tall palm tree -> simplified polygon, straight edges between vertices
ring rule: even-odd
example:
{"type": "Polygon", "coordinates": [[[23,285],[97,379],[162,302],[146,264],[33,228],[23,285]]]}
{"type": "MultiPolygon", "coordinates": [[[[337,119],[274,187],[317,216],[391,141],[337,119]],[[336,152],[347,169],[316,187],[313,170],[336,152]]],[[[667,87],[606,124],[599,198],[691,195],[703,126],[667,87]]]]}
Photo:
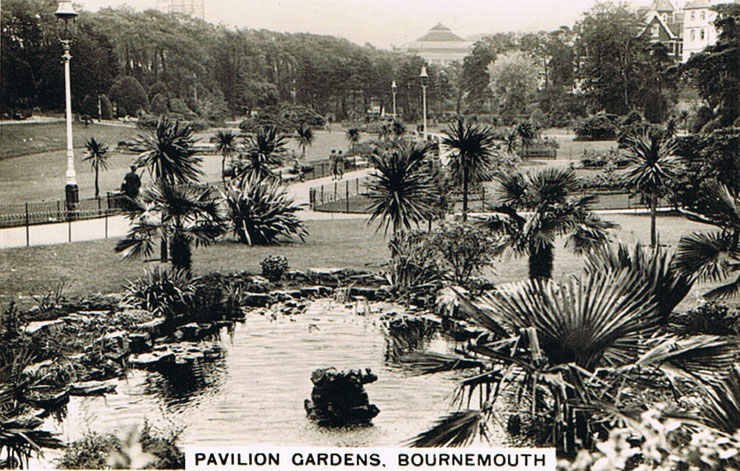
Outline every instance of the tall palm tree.
{"type": "Polygon", "coordinates": [[[406,144],[394,151],[370,154],[369,160],[376,171],[369,176],[368,195],[372,202],[368,208],[371,215],[370,222],[380,218],[379,228],[384,225],[385,234],[392,224],[394,236],[402,231],[429,219],[434,215],[434,196],[433,185],[425,161],[431,148],[429,144],[423,145],[406,144]]]}
{"type": "Polygon", "coordinates": [[[350,144],[350,150],[354,155],[354,150],[357,143],[360,141],[361,135],[359,128],[355,127],[350,127],[346,132],[346,138],[350,144]]]}
{"type": "Polygon", "coordinates": [[[261,126],[254,135],[248,136],[245,141],[246,149],[246,154],[240,157],[240,159],[235,170],[236,175],[241,178],[246,178],[252,175],[258,179],[277,177],[270,166],[280,165],[279,154],[283,153],[286,147],[287,142],[287,138],[277,127],[271,126],[261,126]]]}
{"type": "Polygon", "coordinates": [[[156,128],[151,134],[138,136],[137,140],[146,150],[138,156],[136,163],[137,167],[146,167],[154,181],[161,181],[171,184],[197,182],[204,173],[199,167],[202,161],[200,157],[195,156],[193,146],[197,141],[193,136],[193,130],[190,124],[183,124],[177,121],[172,121],[167,118],[160,118],[156,128]]]}
{"type": "Polygon", "coordinates": [[[311,146],[315,138],[315,136],[312,128],[304,123],[301,123],[296,130],[298,143],[301,148],[302,152],[302,157],[305,161],[306,152],[306,148],[311,146]]]}
{"type": "Polygon", "coordinates": [[[442,143],[451,149],[450,159],[450,171],[454,179],[462,185],[463,191],[463,221],[467,221],[468,201],[468,192],[469,184],[484,181],[492,175],[494,160],[492,152],[494,144],[494,137],[490,128],[469,122],[461,117],[446,129],[442,143]]]}
{"type": "Polygon", "coordinates": [[[603,244],[608,241],[608,230],[616,225],[600,219],[588,210],[594,199],[592,195],[584,196],[572,194],[578,189],[578,181],[574,172],[569,169],[549,168],[534,174],[527,174],[516,172],[497,176],[498,185],[497,206],[493,208],[494,213],[483,222],[490,228],[509,236],[504,247],[513,250],[514,254],[529,257],[529,278],[551,278],[553,267],[555,242],[558,236],[568,235],[566,246],[577,253],[584,253],[603,244]]]}
{"type": "Polygon", "coordinates": [[[712,181],[705,185],[695,210],[681,210],[689,219],[718,227],[719,231],[708,233],[696,233],[680,238],[676,266],[684,273],[697,275],[701,279],[718,282],[736,274],[737,278],[712,290],[703,296],[712,299],[721,299],[740,295],[740,189],[728,187],[716,181],[712,181]]]}
{"type": "Polygon", "coordinates": [[[90,162],[92,168],[95,172],[95,199],[99,198],[99,173],[100,169],[106,170],[108,166],[107,160],[109,156],[108,153],[108,148],[103,141],[99,141],[92,137],[85,143],[86,153],[82,160],[90,162]]]}
{"type": "Polygon", "coordinates": [[[222,153],[222,179],[225,183],[225,163],[227,159],[238,150],[237,135],[229,130],[220,130],[215,134],[216,142],[216,150],[222,153]]]}
{"type": "Polygon", "coordinates": [[[114,251],[123,253],[124,260],[151,256],[155,239],[159,238],[164,241],[171,241],[171,262],[174,267],[190,271],[192,264],[192,244],[199,246],[206,246],[211,244],[226,231],[226,225],[219,206],[220,202],[213,187],[198,187],[191,185],[175,185],[160,179],[154,186],[130,204],[126,211],[126,216],[132,221],[131,228],[124,238],[118,241],[114,251]]]}
{"type": "Polygon", "coordinates": [[[658,199],[666,193],[670,181],[675,178],[678,165],[678,161],[673,155],[676,149],[676,143],[663,131],[646,128],[627,137],[625,141],[628,151],[627,158],[629,162],[624,177],[632,189],[648,198],[649,202],[651,223],[650,234],[651,247],[656,247],[657,241],[656,220],[658,199]]]}

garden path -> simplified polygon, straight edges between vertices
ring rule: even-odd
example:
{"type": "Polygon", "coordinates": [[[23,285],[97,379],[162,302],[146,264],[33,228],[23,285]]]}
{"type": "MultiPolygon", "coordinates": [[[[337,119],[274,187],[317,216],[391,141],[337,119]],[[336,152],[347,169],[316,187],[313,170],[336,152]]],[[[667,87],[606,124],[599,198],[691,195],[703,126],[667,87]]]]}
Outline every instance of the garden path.
{"type": "MultiPolygon", "coordinates": [[[[129,221],[124,217],[119,215],[105,218],[19,227],[0,229],[0,250],[17,247],[46,245],[121,237],[129,230],[129,221]]],[[[330,176],[318,179],[293,183],[288,186],[287,193],[296,203],[304,208],[308,208],[310,187],[332,183],[330,176]]],[[[368,215],[362,214],[329,213],[312,211],[308,209],[303,209],[297,214],[303,220],[367,219],[368,215]]],[[[348,180],[362,177],[368,174],[368,169],[345,173],[344,178],[348,180]]]]}

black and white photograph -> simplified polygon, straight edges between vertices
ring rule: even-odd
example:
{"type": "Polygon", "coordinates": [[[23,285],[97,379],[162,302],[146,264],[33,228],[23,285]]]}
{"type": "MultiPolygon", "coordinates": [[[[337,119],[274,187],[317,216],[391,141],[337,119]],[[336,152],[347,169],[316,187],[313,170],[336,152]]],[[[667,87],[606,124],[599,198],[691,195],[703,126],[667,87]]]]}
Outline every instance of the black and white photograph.
{"type": "Polygon", "coordinates": [[[0,13],[0,469],[149,469],[307,471],[377,470],[400,471],[740,471],[740,0],[1,0],[0,13]]]}

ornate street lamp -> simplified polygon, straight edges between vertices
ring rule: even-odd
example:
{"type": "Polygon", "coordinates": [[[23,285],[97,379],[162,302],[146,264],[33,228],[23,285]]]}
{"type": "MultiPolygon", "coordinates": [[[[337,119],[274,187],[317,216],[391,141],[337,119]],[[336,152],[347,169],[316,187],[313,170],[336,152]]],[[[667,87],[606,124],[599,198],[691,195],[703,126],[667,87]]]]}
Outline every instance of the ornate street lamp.
{"type": "Polygon", "coordinates": [[[426,140],[428,135],[427,130],[427,109],[426,90],[428,82],[429,77],[425,66],[421,67],[420,77],[423,95],[423,131],[424,139],[426,140]]]}
{"type": "Polygon", "coordinates": [[[396,100],[397,86],[395,81],[394,79],[391,86],[392,90],[393,104],[393,118],[395,119],[397,118],[396,111],[396,100]]]}
{"type": "Polygon", "coordinates": [[[54,13],[58,21],[58,33],[63,49],[62,59],[64,64],[65,84],[66,118],[67,144],[67,163],[65,193],[67,210],[74,210],[79,202],[79,189],[76,180],[76,175],[74,167],[74,159],[72,125],[71,96],[70,61],[72,57],[70,53],[70,46],[72,38],[74,34],[75,20],[78,15],[75,11],[71,1],[59,0],[58,5],[58,10],[54,13]]]}

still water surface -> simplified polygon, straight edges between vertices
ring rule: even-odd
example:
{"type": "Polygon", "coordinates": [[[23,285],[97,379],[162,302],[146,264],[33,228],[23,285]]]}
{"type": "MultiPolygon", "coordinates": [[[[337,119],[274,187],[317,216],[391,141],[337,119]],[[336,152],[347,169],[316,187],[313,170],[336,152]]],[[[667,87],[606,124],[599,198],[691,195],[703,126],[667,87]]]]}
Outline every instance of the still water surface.
{"type": "MultiPolygon", "coordinates": [[[[77,440],[87,429],[99,432],[121,432],[132,426],[140,426],[146,419],[157,428],[182,428],[181,445],[229,446],[263,444],[321,446],[397,446],[432,425],[434,421],[447,412],[456,384],[454,373],[414,376],[386,359],[387,343],[382,331],[381,310],[393,310],[393,306],[381,305],[368,315],[357,315],[354,310],[328,300],[313,302],[302,315],[273,317],[252,314],[229,335],[225,333],[213,343],[224,352],[219,358],[187,377],[166,378],[157,373],[134,371],[118,384],[118,393],[101,398],[71,398],[67,420],[55,426],[65,440],[77,440]],[[332,366],[341,369],[371,368],[380,379],[366,386],[370,400],[382,411],[373,421],[373,426],[339,430],[320,428],[306,418],[303,403],[311,394],[310,374],[313,370],[332,366]]],[[[454,344],[438,339],[432,342],[435,351],[449,350],[454,344]]]]}

